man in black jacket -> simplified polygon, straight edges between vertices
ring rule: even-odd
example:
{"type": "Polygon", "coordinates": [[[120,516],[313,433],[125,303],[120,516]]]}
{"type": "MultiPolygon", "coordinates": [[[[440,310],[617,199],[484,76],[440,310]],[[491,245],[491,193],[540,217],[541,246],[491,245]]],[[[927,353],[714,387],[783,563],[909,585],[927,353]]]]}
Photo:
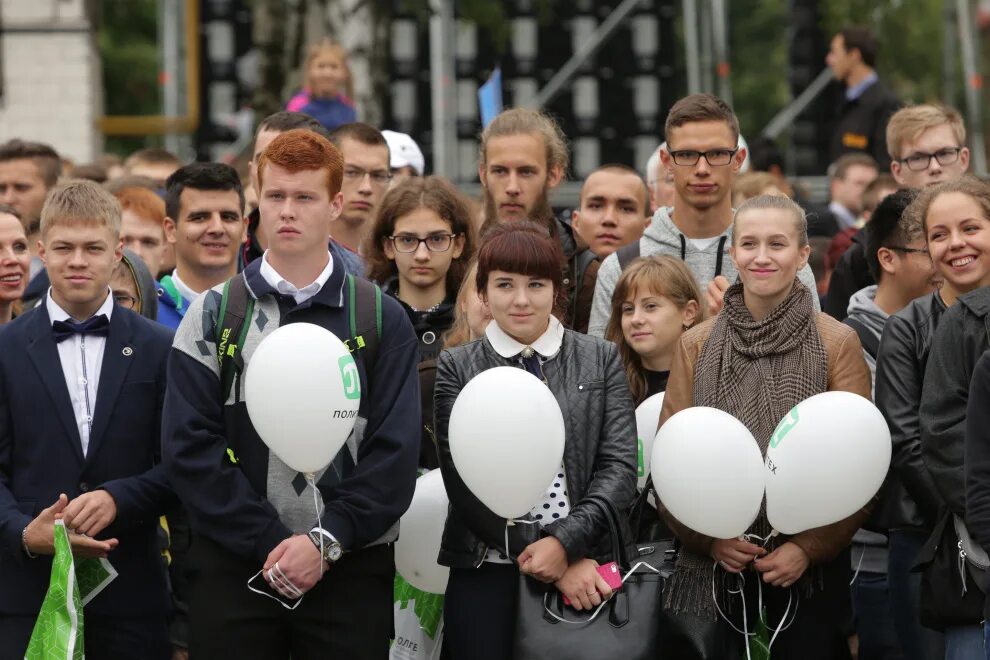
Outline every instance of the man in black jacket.
{"type": "Polygon", "coordinates": [[[832,69],[834,77],[846,87],[832,141],[830,160],[835,161],[843,154],[855,151],[869,153],[885,170],[891,162],[886,143],[886,122],[902,104],[891,91],[879,81],[875,68],[878,47],[877,40],[869,28],[853,26],[845,28],[833,37],[825,63],[832,69]]]}

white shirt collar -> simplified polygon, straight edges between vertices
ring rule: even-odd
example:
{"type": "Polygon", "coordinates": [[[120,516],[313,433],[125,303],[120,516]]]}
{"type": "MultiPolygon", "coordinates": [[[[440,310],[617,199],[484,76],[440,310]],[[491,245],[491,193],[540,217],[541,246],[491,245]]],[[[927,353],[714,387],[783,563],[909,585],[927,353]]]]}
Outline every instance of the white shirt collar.
{"type": "Polygon", "coordinates": [[[181,297],[188,303],[195,301],[202,292],[197,292],[191,289],[179,276],[176,269],[174,269],[171,275],[172,281],[181,297]]]}
{"type": "Polygon", "coordinates": [[[829,209],[836,217],[840,225],[840,229],[844,229],[850,227],[855,226],[857,218],[851,211],[838,202],[834,200],[829,203],[829,209]]]}
{"type": "MultiPolygon", "coordinates": [[[[46,299],[46,307],[51,322],[59,321],[76,320],[72,318],[70,314],[60,307],[53,299],[50,286],[46,299]]],[[[92,316],[104,314],[109,320],[111,316],[114,305],[114,300],[108,286],[106,298],[99,309],[92,316]]],[[[78,321],[84,321],[88,319],[81,319],[78,321]]]]}
{"type": "MultiPolygon", "coordinates": [[[[557,318],[551,315],[547,330],[536,340],[530,346],[545,359],[552,357],[558,353],[561,347],[564,331],[564,327],[557,318]]],[[[497,353],[506,358],[511,358],[521,353],[528,346],[517,341],[500,328],[495,321],[488,323],[485,333],[488,340],[497,353]]]]}
{"type": "Polygon", "coordinates": [[[305,287],[299,288],[283,278],[270,263],[267,258],[268,250],[263,255],[259,272],[268,284],[281,294],[292,296],[297,305],[317,294],[333,273],[333,258],[328,250],[328,262],[326,266],[313,282],[305,287]]]}

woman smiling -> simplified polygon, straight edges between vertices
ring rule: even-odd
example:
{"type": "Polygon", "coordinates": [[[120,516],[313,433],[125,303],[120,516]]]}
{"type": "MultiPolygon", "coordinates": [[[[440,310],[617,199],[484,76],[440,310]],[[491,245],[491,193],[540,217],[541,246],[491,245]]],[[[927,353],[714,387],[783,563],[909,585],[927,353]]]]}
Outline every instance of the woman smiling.
{"type": "MultiPolygon", "coordinates": [[[[726,291],[723,310],[718,316],[684,333],[675,357],[660,422],[690,406],[711,406],[734,415],[752,432],[764,454],[776,425],[794,405],[816,394],[839,389],[870,397],[871,379],[856,332],[828,316],[814,311],[811,291],[796,279],[810,254],[804,211],[786,197],[760,196],[746,201],[735,214],[730,254],[738,269],[740,280],[726,291]]],[[[714,595],[724,611],[731,611],[734,625],[742,627],[740,607],[723,606],[735,581],[718,581],[726,588],[713,595],[712,568],[742,576],[750,631],[755,630],[756,604],[762,601],[770,628],[782,628],[772,651],[774,658],[828,659],[849,657],[840,612],[849,599],[848,558],[840,555],[869,511],[865,509],[837,523],[791,536],[774,535],[763,509],[744,539],[713,539],[686,528],[664,510],[663,515],[683,544],[678,567],[667,594],[669,608],[715,617],[714,595]],[[762,599],[757,587],[763,581],[762,599]]]]}

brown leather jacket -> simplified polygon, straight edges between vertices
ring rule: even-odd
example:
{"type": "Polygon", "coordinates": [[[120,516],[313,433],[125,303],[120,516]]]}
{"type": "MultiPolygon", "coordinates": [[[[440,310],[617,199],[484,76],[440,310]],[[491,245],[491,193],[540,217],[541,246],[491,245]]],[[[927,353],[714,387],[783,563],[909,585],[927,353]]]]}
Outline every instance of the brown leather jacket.
{"type": "MultiPolygon", "coordinates": [[[[827,371],[828,391],[847,391],[871,398],[871,376],[863,356],[862,346],[854,330],[825,314],[817,311],[816,322],[828,359],[827,371]]],[[[711,332],[714,319],[710,319],[683,334],[673,363],[660,418],[660,426],[672,415],[693,405],[694,373],[698,357],[711,332]]],[[[847,518],[833,524],[805,531],[787,539],[795,543],[803,549],[813,565],[829,561],[851,542],[853,535],[867,518],[874,502],[870,501],[864,508],[847,518]]],[[[661,515],[686,548],[701,555],[708,556],[714,539],[689,529],[674,518],[661,504],[660,511],[661,515]]]]}

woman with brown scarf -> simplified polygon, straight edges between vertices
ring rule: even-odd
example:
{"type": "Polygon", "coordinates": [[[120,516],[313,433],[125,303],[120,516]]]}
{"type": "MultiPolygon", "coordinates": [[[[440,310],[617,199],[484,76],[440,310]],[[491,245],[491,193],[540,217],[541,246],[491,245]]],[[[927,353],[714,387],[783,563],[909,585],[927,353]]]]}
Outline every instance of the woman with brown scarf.
{"type": "MultiPolygon", "coordinates": [[[[849,391],[870,398],[871,379],[856,332],[828,316],[814,311],[811,292],[795,278],[810,254],[804,212],[788,198],[761,195],[744,203],[735,214],[731,255],[737,266],[740,280],[726,291],[722,313],[685,333],[675,356],[660,422],[690,406],[709,406],[724,410],[742,421],[754,435],[764,454],[776,425],[794,405],[816,394],[832,390],[849,391]]],[[[667,589],[667,607],[678,613],[688,613],[714,620],[719,608],[737,629],[744,626],[739,596],[728,593],[738,588],[739,574],[744,582],[748,633],[756,631],[760,586],[770,634],[787,618],[772,647],[772,659],[830,660],[849,657],[845,616],[849,607],[849,556],[842,553],[868,514],[868,507],[839,522],[788,537],[774,534],[763,508],[744,539],[712,539],[683,526],[661,507],[661,512],[682,544],[677,570],[667,589]]],[[[744,636],[734,635],[742,646],[744,636]]],[[[720,617],[720,625],[731,625],[720,617]]]]}

